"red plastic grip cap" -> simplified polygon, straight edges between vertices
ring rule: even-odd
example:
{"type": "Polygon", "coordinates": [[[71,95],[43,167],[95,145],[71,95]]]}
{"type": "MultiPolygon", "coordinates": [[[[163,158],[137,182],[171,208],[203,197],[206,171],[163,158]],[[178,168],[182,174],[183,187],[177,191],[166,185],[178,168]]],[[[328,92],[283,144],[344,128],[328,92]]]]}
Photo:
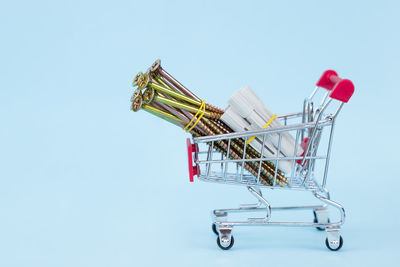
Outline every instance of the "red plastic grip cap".
{"type": "Polygon", "coordinates": [[[354,92],[354,86],[352,82],[350,80],[346,79],[343,79],[338,82],[337,82],[332,91],[330,94],[330,97],[334,99],[338,100],[342,102],[347,103],[353,94],[354,92]]]}
{"type": "Polygon", "coordinates": [[[197,165],[195,166],[193,166],[193,153],[195,153],[195,158],[197,158],[197,147],[195,144],[191,144],[190,138],[187,138],[187,142],[188,158],[189,177],[190,182],[194,182],[194,175],[198,175],[197,169],[198,171],[197,165]]]}
{"type": "Polygon", "coordinates": [[[338,74],[334,71],[332,70],[328,70],[324,72],[319,80],[316,84],[317,86],[322,87],[328,90],[332,90],[336,83],[337,82],[333,81],[335,79],[331,79],[331,76],[336,77],[338,78],[338,74]]]}
{"type": "Polygon", "coordinates": [[[328,70],[324,72],[319,80],[316,85],[332,91],[329,96],[334,99],[338,100],[342,102],[347,103],[353,94],[354,92],[354,86],[352,82],[350,80],[346,79],[341,79],[335,71],[331,70],[328,70]]]}

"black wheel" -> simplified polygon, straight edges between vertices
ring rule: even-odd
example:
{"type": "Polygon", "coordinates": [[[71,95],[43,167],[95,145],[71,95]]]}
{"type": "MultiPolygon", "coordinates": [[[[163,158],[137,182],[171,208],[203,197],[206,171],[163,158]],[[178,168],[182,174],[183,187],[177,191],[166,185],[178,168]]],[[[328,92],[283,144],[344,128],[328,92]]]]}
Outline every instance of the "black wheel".
{"type": "Polygon", "coordinates": [[[219,247],[223,250],[229,250],[234,244],[234,239],[232,235],[231,237],[231,241],[229,245],[230,246],[224,247],[221,245],[219,237],[217,237],[217,243],[219,247]]]}
{"type": "MultiPolygon", "coordinates": [[[[316,226],[316,229],[320,231],[325,231],[325,227],[322,227],[316,226]]],[[[314,223],[318,223],[318,222],[315,211],[313,211],[314,217],[314,223]]],[[[330,223],[330,219],[328,217],[328,223],[330,223]]]]}
{"type": "Polygon", "coordinates": [[[220,235],[219,234],[216,228],[216,226],[213,222],[212,226],[212,230],[216,235],[220,235]]]}
{"type": "Polygon", "coordinates": [[[327,247],[327,248],[331,250],[332,251],[338,251],[343,245],[343,239],[340,235],[339,244],[340,245],[336,248],[331,248],[327,237],[325,243],[327,247]]]}

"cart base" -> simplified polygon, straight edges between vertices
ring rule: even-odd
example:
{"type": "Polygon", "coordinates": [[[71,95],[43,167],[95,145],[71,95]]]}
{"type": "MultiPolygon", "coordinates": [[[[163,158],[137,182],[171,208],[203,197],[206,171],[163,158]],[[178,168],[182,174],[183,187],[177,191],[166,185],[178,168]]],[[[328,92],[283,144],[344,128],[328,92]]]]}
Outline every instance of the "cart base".
{"type": "Polygon", "coordinates": [[[247,188],[252,195],[259,201],[255,204],[250,204],[242,205],[236,209],[218,209],[213,211],[213,221],[212,228],[214,233],[218,235],[217,243],[220,248],[225,250],[229,249],[233,246],[234,240],[232,234],[232,230],[234,226],[288,226],[311,227],[315,227],[319,230],[325,230],[327,234],[326,245],[330,250],[335,251],[339,250],[343,244],[343,239],[340,234],[340,226],[344,223],[345,215],[345,210],[341,205],[331,200],[328,192],[324,192],[326,196],[323,196],[317,192],[313,192],[313,196],[325,203],[321,205],[299,206],[275,207],[271,207],[268,202],[262,195],[261,189],[248,186],[247,188]],[[287,221],[283,222],[271,221],[271,214],[273,210],[300,210],[299,209],[312,210],[314,214],[314,222],[293,222],[287,221]],[[229,213],[241,213],[245,212],[266,212],[266,216],[262,218],[249,218],[243,221],[227,221],[229,213]],[[328,205],[338,209],[340,213],[341,219],[336,222],[330,222],[328,212],[328,205]]]}

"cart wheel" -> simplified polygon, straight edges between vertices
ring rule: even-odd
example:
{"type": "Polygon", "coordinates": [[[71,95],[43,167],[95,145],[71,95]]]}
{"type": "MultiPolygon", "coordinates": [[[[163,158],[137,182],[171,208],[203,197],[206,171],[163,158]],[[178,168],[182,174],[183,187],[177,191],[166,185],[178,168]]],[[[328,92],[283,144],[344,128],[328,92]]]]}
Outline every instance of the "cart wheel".
{"type": "Polygon", "coordinates": [[[332,251],[338,251],[343,245],[343,239],[340,235],[339,242],[339,246],[336,248],[334,248],[330,247],[330,243],[329,242],[327,237],[325,243],[327,247],[327,248],[331,250],[332,251]]]}
{"type": "MultiPolygon", "coordinates": [[[[313,211],[314,217],[314,223],[318,223],[317,217],[315,211],[313,211]]],[[[323,227],[316,226],[316,229],[320,231],[325,231],[325,228],[323,227]]],[[[328,223],[330,223],[330,219],[328,217],[328,223]]]]}
{"type": "Polygon", "coordinates": [[[217,235],[219,235],[218,231],[217,231],[215,223],[213,223],[212,226],[212,231],[217,235]]]}
{"type": "Polygon", "coordinates": [[[225,247],[221,245],[219,235],[217,238],[217,243],[219,247],[223,250],[229,250],[234,244],[234,239],[232,235],[231,237],[230,244],[226,247],[225,247]]]}

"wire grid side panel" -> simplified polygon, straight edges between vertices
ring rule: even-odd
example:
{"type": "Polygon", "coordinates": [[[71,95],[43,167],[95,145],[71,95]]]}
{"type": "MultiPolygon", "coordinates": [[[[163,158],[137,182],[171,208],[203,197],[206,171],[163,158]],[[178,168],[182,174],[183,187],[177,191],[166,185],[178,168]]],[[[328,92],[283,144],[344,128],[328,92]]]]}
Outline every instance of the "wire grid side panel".
{"type": "MultiPolygon", "coordinates": [[[[200,173],[199,178],[213,182],[260,186],[281,187],[296,189],[316,190],[320,189],[320,183],[315,179],[316,163],[323,161],[321,166],[324,167],[326,160],[326,154],[317,154],[319,143],[319,138],[312,147],[304,161],[305,163],[303,168],[298,162],[302,157],[292,155],[291,157],[279,157],[275,158],[267,157],[268,159],[258,157],[254,158],[254,155],[250,155],[250,149],[245,147],[243,139],[241,143],[243,146],[238,145],[234,146],[234,139],[205,142],[199,142],[199,158],[197,162],[200,168],[200,173]],[[276,183],[276,176],[273,184],[266,184],[259,169],[261,160],[264,163],[268,162],[270,166],[275,167],[279,170],[280,162],[290,163],[292,167],[289,172],[278,171],[277,173],[281,174],[287,179],[288,183],[276,183]],[[230,157],[227,157],[227,150],[230,150],[230,157]],[[242,153],[236,152],[241,150],[242,153]],[[232,153],[235,149],[236,153],[232,153]]],[[[297,129],[290,133],[296,137],[296,145],[300,144],[300,136],[303,129],[297,129]]],[[[323,173],[318,169],[319,174],[318,177],[322,177],[323,173]]],[[[263,139],[265,135],[257,136],[258,139],[263,139]]]]}

